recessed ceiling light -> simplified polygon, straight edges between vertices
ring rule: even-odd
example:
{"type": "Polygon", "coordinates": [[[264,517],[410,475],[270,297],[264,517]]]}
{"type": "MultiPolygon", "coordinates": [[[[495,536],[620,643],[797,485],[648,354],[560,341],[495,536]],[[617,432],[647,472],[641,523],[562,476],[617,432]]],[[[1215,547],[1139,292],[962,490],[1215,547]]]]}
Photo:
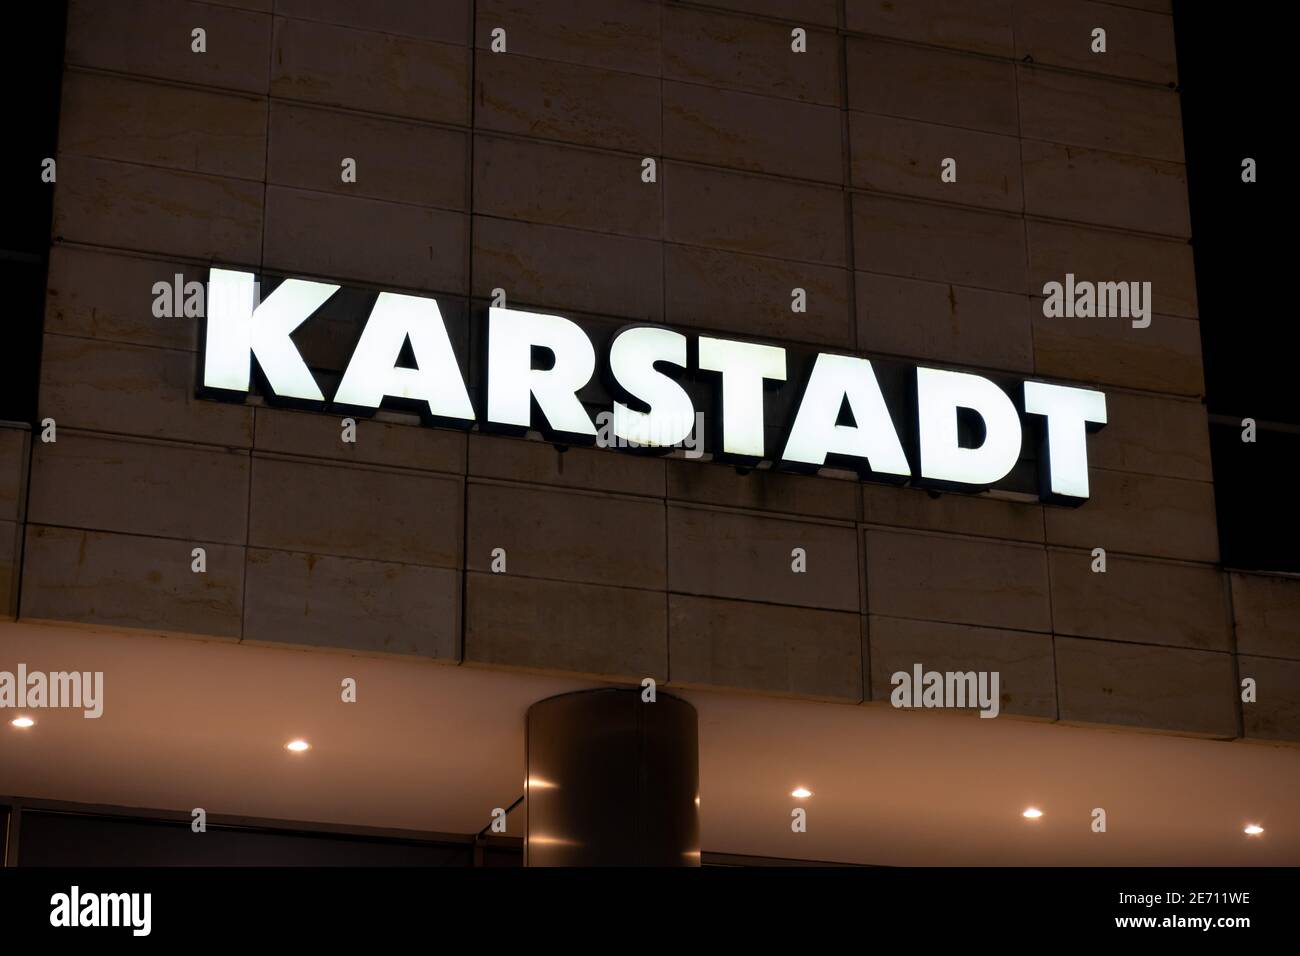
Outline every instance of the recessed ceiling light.
{"type": "Polygon", "coordinates": [[[814,793],[806,787],[801,786],[796,788],[791,792],[791,796],[800,799],[811,797],[814,793]]]}
{"type": "Polygon", "coordinates": [[[28,728],[34,725],[35,721],[31,718],[27,716],[20,716],[11,720],[11,725],[17,728],[28,728]]]}
{"type": "Polygon", "coordinates": [[[1042,811],[1032,807],[1025,810],[1022,815],[1026,818],[1031,819],[1037,819],[1042,817],[1043,815],[1042,811]]]}
{"type": "Polygon", "coordinates": [[[1257,835],[1264,832],[1264,828],[1257,824],[1249,824],[1244,828],[1244,832],[1249,835],[1257,835]]]}
{"type": "Polygon", "coordinates": [[[307,741],[300,739],[295,739],[285,745],[286,749],[293,752],[304,752],[310,749],[311,745],[307,741]]]}

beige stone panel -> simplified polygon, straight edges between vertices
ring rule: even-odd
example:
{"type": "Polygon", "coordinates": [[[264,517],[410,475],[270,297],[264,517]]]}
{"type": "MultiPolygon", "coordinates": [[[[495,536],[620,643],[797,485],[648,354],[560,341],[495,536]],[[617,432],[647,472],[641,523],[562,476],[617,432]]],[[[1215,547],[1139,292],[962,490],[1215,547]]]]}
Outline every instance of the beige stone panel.
{"type": "Polygon", "coordinates": [[[62,152],[169,167],[192,172],[261,180],[265,171],[267,100],[69,69],[63,79],[59,145],[62,152]]]}
{"type": "Polygon", "coordinates": [[[856,110],[1014,136],[1018,134],[1015,72],[1009,62],[874,39],[848,38],[848,107],[856,110]]]}
{"type": "Polygon", "coordinates": [[[459,474],[464,472],[466,435],[458,430],[410,425],[354,417],[357,441],[342,442],[342,417],[314,412],[301,412],[263,406],[257,408],[254,446],[256,450],[360,464],[370,464],[459,474]]]}
{"type": "Polygon", "coordinates": [[[700,598],[674,594],[669,596],[669,680],[674,686],[717,687],[855,703],[862,700],[862,647],[859,614],[700,598]]]}
{"type": "Polygon", "coordinates": [[[742,475],[734,469],[721,464],[677,459],[667,461],[668,475],[668,496],[673,499],[752,510],[782,512],[803,517],[820,517],[852,521],[857,519],[858,481],[787,473],[763,469],[751,470],[742,475]]]}
{"type": "Polygon", "coordinates": [[[1096,467],[1208,481],[1212,478],[1207,414],[1205,406],[1196,401],[1178,400],[1159,396],[1108,390],[1106,396],[1108,424],[1088,439],[1089,463],[1096,467]]]}
{"type": "Polygon", "coordinates": [[[1257,701],[1241,704],[1245,738],[1290,742],[1300,742],[1300,661],[1244,656],[1238,658],[1239,678],[1251,677],[1256,681],[1257,701]]]}
{"type": "Polygon", "coordinates": [[[318,555],[256,549],[248,549],[243,639],[247,641],[341,648],[356,651],[414,655],[452,661],[459,656],[460,624],[460,573],[454,570],[318,555]]]}
{"type": "Polygon", "coordinates": [[[1032,372],[1034,360],[1031,331],[1025,296],[945,283],[860,272],[856,273],[857,345],[862,351],[953,363],[984,368],[1032,372]]]}
{"type": "Polygon", "coordinates": [[[1044,539],[1043,507],[1037,503],[960,493],[933,493],[924,489],[866,482],[862,484],[863,518],[866,523],[1041,543],[1044,539]]]}
{"type": "Polygon", "coordinates": [[[476,433],[469,436],[469,471],[471,475],[507,480],[535,482],[572,488],[616,492],[662,498],[665,487],[665,459],[611,449],[569,447],[563,452],[547,441],[476,433]]]}
{"type": "Polygon", "coordinates": [[[740,13],[750,13],[762,16],[792,20],[799,23],[810,23],[834,27],[837,22],[837,11],[838,3],[834,0],[704,0],[696,5],[726,9],[740,13]]]}
{"type": "Polygon", "coordinates": [[[853,198],[855,266],[857,270],[1020,293],[1025,289],[1025,240],[1022,220],[1015,216],[857,193],[853,198]]]}
{"type": "Polygon", "coordinates": [[[1112,281],[1147,281],[1152,283],[1151,290],[1155,311],[1169,315],[1194,317],[1198,314],[1192,250],[1190,244],[1184,241],[1141,236],[1115,231],[1058,223],[1029,220],[1026,224],[1029,248],[1029,292],[1043,296],[1045,283],[1064,282],[1067,273],[1074,274],[1077,281],[1101,282],[1112,281]]]}
{"type": "Polygon", "coordinates": [[[475,65],[475,129],[492,130],[657,156],[660,151],[660,83],[658,78],[510,55],[479,55],[475,65]]]}
{"type": "Polygon", "coordinates": [[[963,0],[911,0],[907,3],[889,2],[882,0],[845,0],[846,22],[849,30],[1009,58],[1014,52],[1014,20],[1012,0],[990,0],[976,4],[963,0]]]}
{"type": "Polygon", "coordinates": [[[403,471],[281,458],[261,454],[254,456],[249,521],[249,544],[257,547],[441,567],[459,568],[461,555],[462,485],[461,479],[403,471]]]}
{"type": "Polygon", "coordinates": [[[855,187],[980,207],[1019,212],[1023,207],[1020,168],[1020,142],[1013,137],[960,129],[875,114],[850,113],[852,180],[855,187]],[[955,159],[955,182],[945,182],[942,177],[944,161],[955,159]]]}
{"type": "Polygon", "coordinates": [[[1105,573],[1092,571],[1093,559],[1091,552],[1053,550],[1049,552],[1054,630],[1059,634],[1218,651],[1232,651],[1231,619],[1227,601],[1227,584],[1221,571],[1211,567],[1152,561],[1108,554],[1105,573]]]}
{"type": "Polygon", "coordinates": [[[843,198],[840,190],[675,163],[671,163],[661,172],[665,191],[665,236],[671,241],[794,260],[844,265],[846,248],[843,198]]]}
{"type": "Polygon", "coordinates": [[[26,427],[0,422],[0,520],[21,520],[25,509],[25,499],[29,460],[30,432],[26,427]]]}
{"type": "Polygon", "coordinates": [[[245,548],[202,541],[185,541],[32,525],[28,526],[23,574],[22,617],[27,618],[237,638],[240,634],[245,548]],[[193,549],[201,546],[205,552],[206,572],[193,571],[193,549]]]}
{"type": "Polygon", "coordinates": [[[1051,623],[1046,554],[1043,547],[927,534],[914,534],[868,529],[866,533],[866,574],[869,608],[873,614],[1025,630],[1050,631],[1051,623]]]}
{"type": "Polygon", "coordinates": [[[265,13],[184,0],[74,0],[69,4],[65,62],[114,71],[263,94],[267,93],[272,19],[265,13]],[[200,25],[206,32],[206,54],[193,53],[191,31],[200,25]]]}
{"type": "Polygon", "coordinates": [[[1229,739],[1238,735],[1238,717],[1232,655],[1223,653],[1057,636],[1056,651],[1060,720],[1074,723],[1126,725],[1139,728],[1229,739]]]}
{"type": "MultiPolygon", "coordinates": [[[[924,672],[998,672],[998,716],[1011,715],[1051,719],[1056,718],[1056,694],[1052,636],[1043,634],[874,616],[869,619],[871,674],[871,700],[890,703],[895,687],[891,675],[901,671],[913,677],[915,664],[921,664],[924,672]]],[[[977,714],[979,708],[961,712],[977,714]]]]}
{"type": "Polygon", "coordinates": [[[1085,317],[1044,317],[1042,299],[1031,297],[1029,305],[1034,340],[1036,372],[1046,378],[1071,379],[1094,385],[1111,385],[1170,394],[1197,397],[1205,393],[1199,323],[1194,320],[1159,314],[1151,315],[1149,327],[1133,328],[1132,319],[1085,317]]]}
{"type": "Polygon", "coordinates": [[[1229,574],[1230,579],[1237,648],[1241,653],[1300,660],[1300,578],[1236,573],[1229,574]]]}
{"type": "Polygon", "coordinates": [[[832,107],[684,83],[666,82],[664,86],[664,154],[673,158],[749,171],[836,183],[843,182],[840,111],[832,107]]]}
{"type": "Polygon", "coordinates": [[[468,568],[481,571],[491,570],[494,549],[504,549],[508,574],[642,588],[664,588],[665,578],[664,506],[661,502],[630,498],[569,493],[533,487],[471,483],[469,491],[468,568]]]}
{"type": "Polygon", "coordinates": [[[464,294],[466,282],[465,244],[468,236],[465,214],[431,208],[275,186],[267,187],[267,216],[265,264],[268,270],[374,283],[390,287],[419,289],[464,294]]]}
{"type": "Polygon", "coordinates": [[[465,47],[303,20],[276,18],[270,90],[274,97],[346,107],[350,109],[464,125],[468,116],[469,50],[465,47]]]}
{"type": "Polygon", "coordinates": [[[508,53],[658,77],[660,72],[660,29],[661,11],[658,5],[640,0],[563,0],[542,5],[530,0],[477,0],[474,6],[477,21],[475,42],[480,59],[490,55],[493,29],[505,30],[508,53]]]}
{"type": "Polygon", "coordinates": [[[1032,62],[1162,84],[1177,82],[1177,72],[1172,17],[1086,0],[1015,0],[1015,35],[1017,60],[1032,57],[1032,62]],[[1107,44],[1105,54],[1092,52],[1092,31],[1096,28],[1106,29],[1107,44]]]}
{"type": "Polygon", "coordinates": [[[468,40],[470,3],[466,0],[386,0],[380,3],[357,3],[350,0],[275,0],[276,15],[323,21],[344,26],[410,37],[416,37],[456,44],[466,44],[468,40]]]}
{"type": "Polygon", "coordinates": [[[1181,163],[1026,140],[1022,141],[1025,208],[1028,214],[1160,234],[1185,239],[1191,236],[1186,169],[1181,163]]]}
{"type": "Polygon", "coordinates": [[[1172,14],[1172,0],[1098,0],[1098,2],[1109,2],[1119,6],[1159,13],[1172,14]]]}
{"type": "Polygon", "coordinates": [[[71,155],[60,156],[54,200],[53,234],[56,241],[63,239],[230,264],[255,264],[260,258],[264,186],[259,183],[71,155]]]}
{"type": "Polygon", "coordinates": [[[56,442],[34,444],[28,519],[33,523],[204,542],[240,545],[245,544],[248,500],[249,461],[248,452],[149,439],[102,436],[60,427],[56,442]]]}
{"type": "Polygon", "coordinates": [[[536,311],[581,311],[640,320],[663,320],[662,246],[659,242],[474,216],[474,296],[489,298],[494,288],[504,288],[512,307],[533,306],[536,311]]]}
{"type": "Polygon", "coordinates": [[[858,558],[853,528],[849,527],[674,505],[669,507],[669,589],[675,592],[849,611],[859,611],[858,558]],[[806,571],[793,571],[793,549],[802,548],[806,557],[806,571]]]}
{"type": "Polygon", "coordinates": [[[1218,559],[1218,539],[1212,483],[1101,470],[1094,468],[1089,471],[1090,499],[1077,507],[1053,506],[1045,509],[1047,542],[1092,550],[1097,547],[1124,553],[1215,563],[1218,559]]]}
{"type": "Polygon", "coordinates": [[[1021,64],[1017,69],[1022,134],[1027,138],[1093,149],[1112,151],[1180,163],[1184,160],[1181,110],[1178,95],[1171,89],[1154,87],[1021,64]]]}
{"type": "Polygon", "coordinates": [[[470,573],[467,579],[465,663],[570,673],[638,682],[647,677],[660,681],[668,679],[666,595],[661,592],[532,579],[510,574],[470,573]]]}
{"type": "Polygon", "coordinates": [[[194,353],[55,335],[44,336],[40,396],[40,415],[53,417],[60,426],[246,448],[252,445],[252,408],[240,405],[202,400],[194,397],[199,370],[194,353]]]}
{"type": "Polygon", "coordinates": [[[854,345],[849,300],[850,274],[844,268],[771,258],[702,247],[665,244],[666,313],[675,325],[713,329],[746,335],[850,348],[854,345]],[[794,289],[804,289],[806,312],[792,312],[794,289]]]}
{"type": "Polygon", "coordinates": [[[157,317],[153,315],[154,285],[161,281],[173,288],[176,274],[181,274],[181,288],[192,281],[206,285],[209,268],[199,266],[54,244],[51,248],[47,278],[45,331],[82,337],[193,351],[197,349],[199,325],[197,318],[157,317]]]}
{"type": "Polygon", "coordinates": [[[476,136],[474,158],[474,211],[491,216],[647,238],[660,237],[660,192],[654,185],[641,182],[641,162],[635,157],[561,145],[493,136],[476,136]]]}
{"type": "Polygon", "coordinates": [[[410,203],[454,210],[465,210],[467,193],[467,139],[465,133],[422,124],[376,118],[353,113],[274,101],[271,105],[267,178],[272,183],[351,196],[410,203]],[[343,182],[343,159],[355,160],[356,181],[343,182]]]}
{"type": "Polygon", "coordinates": [[[807,27],[807,52],[793,53],[790,26],[752,18],[669,5],[664,8],[663,35],[664,77],[711,86],[731,88],[809,102],[839,105],[839,42],[833,33],[807,27]]]}

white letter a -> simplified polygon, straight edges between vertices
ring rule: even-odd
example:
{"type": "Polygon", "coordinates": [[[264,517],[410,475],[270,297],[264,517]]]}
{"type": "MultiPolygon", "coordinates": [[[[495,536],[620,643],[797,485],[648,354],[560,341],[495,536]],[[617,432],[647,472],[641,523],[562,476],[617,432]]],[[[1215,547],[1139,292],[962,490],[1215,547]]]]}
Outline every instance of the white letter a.
{"type": "Polygon", "coordinates": [[[379,295],[334,398],[336,405],[371,409],[377,408],[387,396],[427,403],[429,414],[436,418],[473,422],[475,415],[438,306],[435,299],[385,292],[379,295]],[[409,337],[417,368],[403,368],[396,365],[404,343],[409,337]]]}

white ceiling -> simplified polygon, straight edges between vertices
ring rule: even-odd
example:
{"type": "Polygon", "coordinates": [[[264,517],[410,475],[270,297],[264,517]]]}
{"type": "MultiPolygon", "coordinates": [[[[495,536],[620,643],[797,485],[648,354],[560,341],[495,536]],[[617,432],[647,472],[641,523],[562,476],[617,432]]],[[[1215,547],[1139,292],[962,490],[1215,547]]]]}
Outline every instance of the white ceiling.
{"type": "MultiPolygon", "coordinates": [[[[895,865],[1182,864],[1300,864],[1300,748],[1205,740],[963,715],[895,712],[886,705],[853,706],[695,691],[683,693],[699,710],[702,836],[705,851],[895,865]],[[791,791],[797,784],[811,787],[806,834],[790,832],[791,791]],[[1107,810],[1107,833],[1090,831],[1092,808],[1107,810]],[[1044,810],[1044,818],[1028,823],[1020,812],[1031,804],[1044,810]],[[1261,822],[1267,831],[1256,838],[1241,833],[1247,822],[1261,822]]],[[[21,623],[0,623],[0,669],[104,671],[105,716],[90,721],[71,711],[34,711],[38,724],[24,732],[0,723],[0,793],[72,801],[376,827],[467,833],[485,826],[494,807],[507,806],[523,791],[523,713],[532,701],[593,682],[386,658],[21,623]],[[309,754],[289,755],[282,745],[297,735],[313,742],[309,754]],[[358,703],[339,701],[343,677],[358,679],[358,703]]],[[[512,814],[510,831],[518,836],[522,818],[512,814]]]]}

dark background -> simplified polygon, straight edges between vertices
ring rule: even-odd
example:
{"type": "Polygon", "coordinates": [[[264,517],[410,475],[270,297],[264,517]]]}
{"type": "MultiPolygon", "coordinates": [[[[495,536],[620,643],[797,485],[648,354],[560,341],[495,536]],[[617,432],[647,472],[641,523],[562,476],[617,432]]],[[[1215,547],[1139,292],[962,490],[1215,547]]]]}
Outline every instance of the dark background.
{"type": "Polygon", "coordinates": [[[1258,4],[1225,5],[1175,0],[1174,11],[1194,252],[1222,563],[1227,567],[1300,572],[1300,553],[1295,544],[1300,528],[1300,504],[1292,488],[1292,472],[1300,463],[1300,402],[1296,399],[1293,319],[1283,307],[1288,298],[1273,291],[1291,274],[1283,265],[1279,170],[1269,145],[1276,140],[1277,109],[1293,101],[1290,87],[1274,81],[1272,64],[1286,62],[1274,48],[1282,34],[1258,4]],[[1256,159],[1258,183],[1241,182],[1241,163],[1246,156],[1256,159]],[[1257,423],[1257,442],[1243,443],[1241,420],[1252,417],[1257,423]]]}
{"type": "Polygon", "coordinates": [[[0,58],[0,82],[8,93],[4,121],[4,145],[0,152],[0,173],[5,187],[3,213],[0,217],[0,280],[3,284],[4,313],[0,343],[0,420],[31,422],[35,421],[39,365],[54,184],[41,182],[41,160],[56,154],[67,2],[48,0],[24,5],[25,11],[5,10],[11,30],[4,57],[0,58]]]}

